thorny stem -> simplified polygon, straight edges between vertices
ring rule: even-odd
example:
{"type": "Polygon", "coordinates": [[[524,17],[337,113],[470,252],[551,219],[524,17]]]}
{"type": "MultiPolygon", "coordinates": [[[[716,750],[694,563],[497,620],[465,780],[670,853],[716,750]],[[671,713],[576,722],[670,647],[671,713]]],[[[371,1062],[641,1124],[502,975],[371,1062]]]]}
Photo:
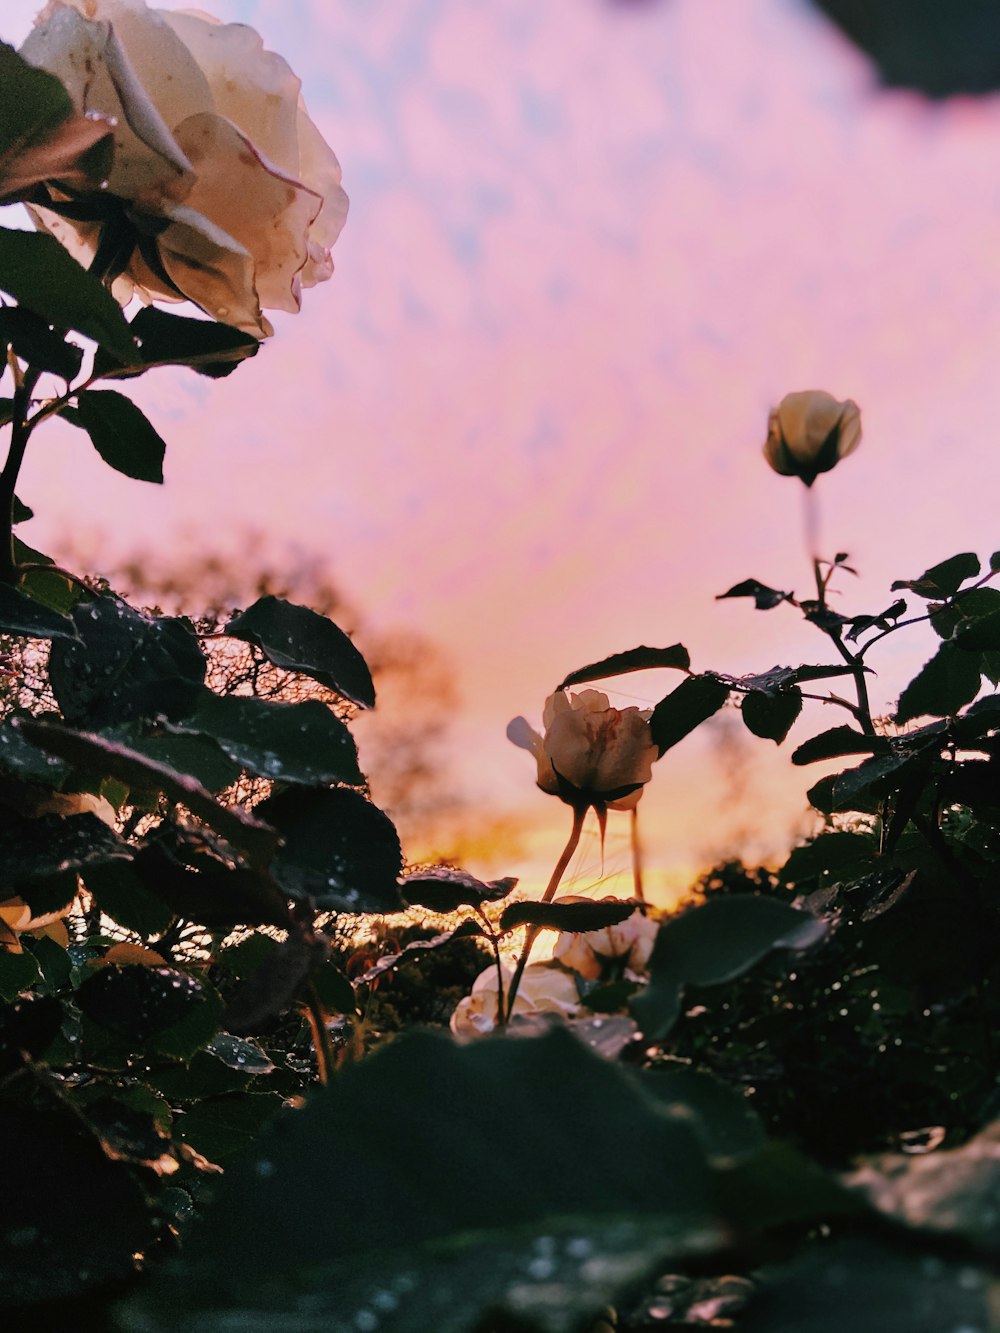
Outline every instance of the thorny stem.
{"type": "Polygon", "coordinates": [[[640,903],[645,904],[645,899],[643,883],[642,853],[638,827],[638,807],[634,806],[631,811],[630,826],[634,895],[640,903]]]}
{"type": "MultiPolygon", "coordinates": [[[[857,708],[855,714],[865,734],[870,735],[877,733],[873,722],[861,654],[856,655],[845,645],[838,629],[826,628],[820,624],[821,629],[830,639],[845,662],[851,666],[857,697],[857,708]]],[[[814,555],[813,560],[814,577],[816,582],[818,606],[820,611],[827,610],[826,592],[830,575],[823,576],[820,559],[814,555]]]]}
{"type": "MultiPolygon", "coordinates": [[[[550,902],[578,846],[587,810],[587,806],[574,806],[573,823],[569,838],[557,862],[541,901],[550,902]]],[[[539,931],[539,927],[528,927],[524,944],[509,988],[506,1018],[509,1023],[512,1014],[520,982],[532,948],[539,931]]]]}

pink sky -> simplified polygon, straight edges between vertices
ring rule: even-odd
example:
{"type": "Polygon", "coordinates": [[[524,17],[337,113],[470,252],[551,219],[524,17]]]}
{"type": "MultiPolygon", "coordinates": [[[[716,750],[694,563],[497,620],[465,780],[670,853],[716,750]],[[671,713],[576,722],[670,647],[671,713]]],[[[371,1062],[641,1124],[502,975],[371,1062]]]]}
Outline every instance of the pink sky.
{"type": "MultiPolygon", "coordinates": [[[[41,436],[19,489],[39,513],[26,537],[55,550],[71,529],[105,558],[137,546],[236,547],[247,528],[320,555],[375,626],[413,625],[437,641],[455,666],[462,698],[454,723],[457,779],[469,797],[512,813],[526,834],[500,872],[530,876],[559,850],[567,812],[533,788],[532,762],[503,738],[507,719],[521,712],[537,722],[544,697],[570,668],[639,643],[687,642],[696,667],[736,672],[823,656],[822,640],[787,614],[712,599],[747,575],[800,591],[807,582],[798,484],[772,475],[759,457],[768,408],[789,390],[819,386],[862,405],[865,435],[859,454],[819,483],[825,546],[850,552],[865,575],[843,604],[856,612],[883,609],[888,584],[958,550],[998,547],[995,436],[1000,406],[1000,106],[996,99],[931,106],[908,94],[878,92],[868,64],[801,0],[670,0],[629,9],[594,0],[471,4],[466,0],[313,0],[290,7],[275,0],[211,0],[216,16],[250,21],[302,76],[309,109],[341,159],[352,208],[329,285],[307,292],[301,315],[276,318],[277,333],[255,362],[222,383],[162,370],[134,390],[168,442],[166,486],[159,490],[115,476],[61,423],[41,436]]],[[[725,844],[726,769],[710,739],[693,737],[665,758],[642,804],[650,861],[677,874],[725,844]]],[[[787,775],[787,750],[747,738],[745,781],[774,800],[751,817],[758,851],[774,854],[799,816],[812,772],[787,775]]],[[[926,635],[895,638],[876,697],[885,705],[931,650],[926,635]]],[[[654,703],[672,681],[634,677],[616,700],[654,703]]],[[[585,885],[601,872],[593,841],[573,874],[585,885]]],[[[3,8],[4,36],[22,38],[31,8],[13,20],[3,8]]],[[[621,838],[611,837],[607,867],[621,864],[621,838]]]]}

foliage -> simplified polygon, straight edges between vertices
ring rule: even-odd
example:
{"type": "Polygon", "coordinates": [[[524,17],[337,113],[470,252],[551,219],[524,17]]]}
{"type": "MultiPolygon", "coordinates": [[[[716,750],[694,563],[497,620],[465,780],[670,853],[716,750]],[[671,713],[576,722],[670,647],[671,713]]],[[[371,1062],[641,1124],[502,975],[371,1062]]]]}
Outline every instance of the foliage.
{"type": "MultiPolygon", "coordinates": [[[[981,689],[1000,680],[1000,558],[963,553],[895,583],[888,606],[850,616],[830,608],[829,584],[849,572],[846,555],[815,562],[808,596],[743,579],[721,596],[801,614],[826,639],[820,661],[736,676],[694,668],[684,645],[626,650],[568,674],[563,687],[633,670],[672,668],[683,677],[647,720],[658,753],[672,748],[735,697],[748,732],[781,746],[818,698],[844,721],[798,742],[790,761],[834,766],[809,792],[825,828],[775,871],[720,866],[688,909],[658,924],[635,900],[573,901],[553,894],[590,802],[574,801],[572,839],[541,901],[515,900],[513,878],[484,882],[454,866],[406,867],[394,824],[370,799],[350,726],[376,699],[374,675],[349,634],[321,612],[270,591],[210,624],[134,606],[106,586],[60,569],[14,534],[31,516],[14,492],[34,432],[57,414],[85,433],[112,468],[157,484],[166,443],[118,385],[166,364],[214,377],[249,367],[257,343],[235,329],[146,309],[129,322],[102,283],[45,236],[0,229],[5,462],[0,478],[0,625],[7,663],[0,728],[0,1122],[6,1134],[0,1305],[12,1326],[189,1330],[291,1326],[303,1330],[573,1330],[685,1325],[732,1317],[745,1329],[904,1329],[987,1326],[999,1241],[993,1204],[997,1103],[1000,696],[981,689]],[[503,995],[505,953],[525,933],[514,991],[536,933],[558,933],[552,972],[573,990],[572,1018],[517,1017],[503,995]],[[918,621],[939,639],[890,719],[873,717],[867,687],[873,648],[918,621]],[[494,1035],[465,1043],[443,1030],[458,1002],[487,968],[499,991],[494,1035]]],[[[64,90],[6,52],[5,78],[30,92],[32,148],[69,120],[64,90]]]]}

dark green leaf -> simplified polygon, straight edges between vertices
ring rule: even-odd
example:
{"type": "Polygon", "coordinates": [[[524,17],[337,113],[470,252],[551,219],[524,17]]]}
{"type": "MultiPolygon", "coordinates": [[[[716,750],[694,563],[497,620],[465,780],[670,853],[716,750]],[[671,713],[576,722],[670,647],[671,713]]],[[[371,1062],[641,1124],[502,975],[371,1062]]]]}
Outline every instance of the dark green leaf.
{"type": "Polygon", "coordinates": [[[68,382],[74,379],[79,372],[82,364],[83,352],[81,348],[67,341],[62,333],[52,330],[46,321],[28,309],[19,307],[0,307],[0,341],[11,344],[18,357],[36,369],[51,372],[68,382]]]}
{"type": "Polygon", "coordinates": [[[230,786],[240,776],[241,766],[233,760],[208,736],[196,735],[158,735],[150,737],[123,737],[123,741],[138,754],[178,772],[192,776],[209,792],[216,793],[230,786]]]}
{"type": "Polygon", "coordinates": [[[899,725],[922,715],[941,717],[952,716],[975,697],[981,685],[981,672],[978,657],[949,642],[945,642],[901,694],[895,720],[899,725]]]}
{"type": "Polygon", "coordinates": [[[70,772],[69,766],[31,744],[27,740],[8,718],[0,726],[0,770],[28,782],[35,782],[55,788],[60,787],[70,772]]]}
{"type": "Polygon", "coordinates": [[[532,925],[540,928],[577,933],[596,931],[618,924],[632,915],[637,907],[636,902],[629,900],[621,901],[547,902],[520,901],[511,904],[504,909],[500,919],[501,930],[509,931],[523,925],[532,925]]]}
{"type": "Polygon", "coordinates": [[[147,617],[110,595],[75,607],[73,621],[79,642],[58,645],[50,655],[49,676],[54,694],[66,721],[98,729],[141,718],[186,716],[199,699],[206,669],[206,660],[189,622],[177,617],[147,617]]]}
{"type": "Polygon", "coordinates": [[[414,955],[438,949],[457,939],[484,936],[484,928],[473,919],[466,919],[456,929],[440,933],[428,939],[418,939],[409,943],[397,953],[380,957],[376,963],[355,979],[356,985],[366,985],[388,972],[393,970],[402,962],[410,960],[414,955]]]}
{"type": "Polygon", "coordinates": [[[22,306],[33,311],[52,325],[74,329],[106,348],[123,362],[132,362],[137,352],[128,324],[117,302],[96,278],[83,269],[53,237],[27,231],[0,229],[0,289],[8,293],[22,306]]]}
{"type": "Polygon", "coordinates": [[[871,812],[877,804],[897,788],[914,766],[913,756],[886,754],[875,756],[856,767],[823,779],[807,792],[811,804],[825,814],[844,811],[871,812]]]}
{"type": "Polygon", "coordinates": [[[801,890],[814,888],[841,879],[856,877],[866,870],[877,852],[877,844],[871,836],[852,832],[833,831],[824,833],[805,845],[794,849],[779,872],[780,881],[801,890]]]}
{"type": "Polygon", "coordinates": [[[709,1159],[728,1164],[759,1151],[765,1143],[765,1135],[760,1120],[742,1094],[711,1075],[686,1068],[656,1066],[641,1073],[642,1087],[673,1113],[692,1113],[695,1130],[709,1159]]]}
{"type": "Polygon", "coordinates": [[[615,654],[583,668],[570,672],[557,688],[561,690],[574,685],[641,670],[669,668],[687,671],[690,666],[690,657],[686,648],[680,643],[661,649],[643,646],[615,654]]]}
{"type": "Polygon", "coordinates": [[[700,986],[717,985],[742,975],[777,947],[798,950],[810,947],[825,935],[824,922],[771,898],[744,895],[716,898],[668,920],[660,929],[649,961],[649,986],[632,1000],[631,1009],[645,1036],[656,1041],[666,1036],[680,1015],[684,988],[691,983],[700,986]]]}
{"type": "Polygon", "coordinates": [[[143,413],[128,397],[111,390],[87,390],[76,394],[76,408],[62,408],[59,415],[88,434],[97,452],[112,468],[132,478],[158,484],[163,482],[162,466],[166,445],[143,413]]]}
{"type": "Polygon", "coordinates": [[[15,526],[31,519],[34,515],[32,510],[26,505],[15,495],[13,499],[13,504],[12,521],[15,526]]]}
{"type": "MultiPolygon", "coordinates": [[[[35,1327],[40,1316],[25,1314],[23,1307],[74,1297],[87,1290],[134,1277],[134,1253],[144,1250],[152,1237],[147,1202],[139,1185],[124,1164],[109,1160],[97,1136],[88,1133],[77,1116],[63,1107],[17,1106],[8,1103],[0,1106],[0,1138],[16,1148],[5,1155],[3,1198],[6,1243],[0,1249],[0,1305],[15,1308],[6,1320],[8,1327],[35,1327]],[[99,1201],[100,1206],[88,1211],[86,1225],[81,1225],[82,1201],[99,1201]]],[[[78,1325],[75,1318],[54,1316],[65,1327],[78,1325]]]]}
{"type": "Polygon", "coordinates": [[[374,707],[375,693],[369,670],[362,656],[345,633],[329,619],[305,607],[269,595],[261,598],[246,611],[232,620],[226,627],[227,634],[259,646],[273,665],[311,677],[350,700],[364,707],[374,707]]]}
{"type": "Polygon", "coordinates": [[[29,741],[86,772],[95,772],[118,780],[133,789],[161,791],[172,801],[182,804],[251,859],[266,862],[272,854],[276,839],[274,831],[247,814],[239,806],[223,807],[195,780],[95,735],[45,722],[21,719],[17,724],[29,741]]]}
{"type": "Polygon", "coordinates": [[[14,558],[18,565],[42,563],[42,568],[19,569],[19,590],[34,602],[66,618],[80,602],[90,595],[80,584],[54,568],[50,568],[51,562],[14,537],[14,558]]]}
{"type": "Polygon", "coordinates": [[[744,723],[752,733],[762,738],[774,740],[778,745],[783,741],[802,710],[802,693],[796,686],[780,693],[770,694],[758,690],[744,695],[741,711],[744,723]]]}
{"type": "Polygon", "coordinates": [[[974,620],[960,622],[954,641],[958,647],[967,651],[983,650],[993,652],[1000,650],[1000,610],[995,610],[990,614],[974,620]]]}
{"type": "Polygon", "coordinates": [[[716,601],[731,598],[753,597],[756,609],[763,610],[771,609],[790,599],[790,594],[772,588],[759,582],[755,579],[748,579],[732,587],[725,593],[717,596],[716,601]]]}
{"type": "Polygon", "coordinates": [[[260,346],[259,340],[223,323],[169,314],[152,305],[138,312],[129,327],[139,344],[137,361],[127,365],[100,349],[95,357],[94,375],[101,378],[124,378],[139,375],[151,368],[169,365],[186,366],[207,377],[218,378],[227,376],[244,360],[257,354],[260,346]]]}
{"type": "Polygon", "coordinates": [[[319,907],[348,912],[388,912],[400,910],[402,903],[397,879],[403,866],[400,845],[394,826],[380,810],[355,791],[344,789],[292,789],[270,797],[255,809],[285,840],[275,857],[272,868],[275,879],[292,898],[313,897],[319,907]]]}
{"type": "Polygon", "coordinates": [[[705,1157],[689,1122],[665,1115],[619,1067],[589,1052],[565,1031],[539,1038],[497,1039],[460,1048],[445,1038],[425,1033],[405,1034],[339,1074],[333,1095],[313,1097],[304,1109],[284,1118],[226,1176],[210,1227],[188,1251],[186,1272],[163,1276],[144,1296],[141,1314],[150,1333],[221,1326],[229,1309],[266,1327],[270,1311],[321,1310],[322,1326],[369,1327],[355,1315],[384,1307],[371,1301],[379,1291],[406,1294],[385,1316],[385,1326],[410,1333],[450,1333],[503,1326],[497,1315],[515,1311],[555,1333],[569,1333],[670,1254],[704,1246],[714,1234],[715,1218],[705,1157]],[[595,1152],[594,1144],[628,1144],[627,1152],[595,1152]],[[404,1271],[418,1288],[395,1286],[404,1271]],[[330,1207],[333,1198],[351,1199],[350,1208],[330,1207]],[[513,1172],[523,1186],[509,1188],[513,1172]]]}
{"type": "Polygon", "coordinates": [[[31,953],[26,951],[19,954],[7,951],[0,951],[0,1000],[9,1003],[16,1000],[20,992],[37,983],[40,978],[40,970],[37,962],[31,953]]]}
{"type": "Polygon", "coordinates": [[[151,842],[137,852],[133,865],[144,889],[177,915],[212,928],[230,928],[237,925],[272,925],[288,927],[287,902],[270,877],[255,870],[238,867],[231,869],[217,862],[199,871],[183,864],[158,842],[151,842]]]}
{"type": "Polygon", "coordinates": [[[980,571],[980,563],[975,553],[962,553],[929,568],[916,580],[898,580],[892,583],[891,590],[910,589],[925,598],[938,598],[949,597],[955,594],[963,582],[975,577],[980,571]]]}
{"type": "Polygon", "coordinates": [[[271,1093],[250,1093],[240,1092],[203,1100],[186,1112],[178,1124],[179,1137],[209,1160],[228,1166],[232,1160],[253,1147],[267,1123],[282,1111],[282,1099],[271,1093]]]}
{"type": "Polygon", "coordinates": [[[719,710],[729,697],[729,687],[711,675],[695,675],[687,678],[673,691],[657,704],[650,719],[651,736],[662,755],[719,710]]]}
{"type": "Polygon", "coordinates": [[[5,1077],[23,1064],[24,1058],[38,1059],[59,1033],[63,1016],[62,1004],[50,996],[23,995],[0,1011],[0,1077],[5,1077]]]}
{"type": "Polygon", "coordinates": [[[103,913],[122,926],[137,933],[144,939],[163,932],[169,926],[175,914],[146,885],[134,865],[128,862],[117,861],[85,868],[83,875],[84,883],[103,913]]]}
{"type": "Polygon", "coordinates": [[[1000,612],[1000,589],[983,587],[971,589],[940,605],[931,611],[930,622],[936,633],[943,639],[954,638],[957,631],[967,630],[996,612],[1000,612]]]}
{"type": "Polygon", "coordinates": [[[317,700],[287,703],[242,696],[221,697],[205,690],[192,717],[174,724],[174,730],[211,737],[231,759],[255,774],[288,783],[319,785],[340,782],[358,784],[364,781],[358,765],[356,745],[347,727],[326,705],[317,700]]]}
{"type": "Polygon", "coordinates": [[[357,1003],[353,986],[351,980],[332,963],[327,963],[312,974],[311,980],[317,996],[322,1007],[330,1013],[350,1015],[357,1011],[357,1003]]]}
{"type": "Polygon", "coordinates": [[[436,913],[447,914],[457,911],[461,906],[475,906],[499,900],[507,896],[517,884],[516,878],[506,878],[495,881],[483,882],[466,872],[443,866],[429,868],[404,876],[401,882],[402,895],[409,904],[425,907],[436,913]]]}
{"type": "Polygon", "coordinates": [[[846,755],[861,754],[872,754],[890,751],[889,741],[885,737],[867,735],[848,725],[842,725],[828,730],[804,742],[794,750],[790,758],[793,764],[802,765],[846,755]]]}
{"type": "Polygon", "coordinates": [[[47,814],[31,819],[23,819],[0,827],[0,864],[4,869],[4,883],[35,905],[31,897],[33,885],[46,884],[54,877],[70,872],[73,883],[68,896],[53,904],[38,908],[43,911],[57,910],[71,900],[75,891],[75,873],[86,867],[132,857],[131,849],[97,817],[89,812],[68,816],[47,814]]]}
{"type": "Polygon", "coordinates": [[[0,584],[0,632],[20,636],[51,640],[60,639],[73,641],[78,638],[77,630],[70,619],[8,584],[0,584]]]}
{"type": "Polygon", "coordinates": [[[121,967],[106,965],[95,972],[76,990],[75,1001],[82,1012],[93,1021],[131,1042],[142,1044],[175,1025],[191,1010],[204,1003],[204,986],[193,977],[174,968],[131,965],[121,967]]]}

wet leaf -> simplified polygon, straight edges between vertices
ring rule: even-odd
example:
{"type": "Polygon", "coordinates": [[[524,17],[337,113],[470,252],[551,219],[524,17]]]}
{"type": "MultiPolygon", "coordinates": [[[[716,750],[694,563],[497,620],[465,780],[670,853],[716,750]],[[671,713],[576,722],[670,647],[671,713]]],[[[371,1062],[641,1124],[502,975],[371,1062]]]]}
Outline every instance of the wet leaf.
{"type": "Polygon", "coordinates": [[[791,758],[792,764],[801,765],[852,754],[873,754],[892,750],[889,742],[885,737],[867,735],[847,725],[832,728],[804,742],[793,751],[791,758]]]}
{"type": "Polygon", "coordinates": [[[802,694],[798,688],[793,687],[773,695],[762,691],[754,691],[744,696],[741,708],[741,714],[745,725],[752,733],[762,738],[774,740],[778,745],[783,741],[802,710],[802,694]]]}
{"type": "Polygon", "coordinates": [[[509,931],[523,925],[531,925],[539,928],[578,933],[601,930],[620,923],[633,915],[639,905],[634,900],[557,902],[518,901],[505,908],[500,919],[501,930],[509,931]]]}
{"type": "Polygon", "coordinates": [[[78,639],[78,633],[73,623],[69,618],[16,588],[6,584],[0,584],[0,632],[17,636],[41,639],[74,641],[78,639]]]}
{"type": "Polygon", "coordinates": [[[346,634],[329,619],[305,607],[269,595],[261,598],[247,610],[230,621],[225,630],[227,634],[259,646],[273,664],[284,669],[306,675],[363,707],[374,707],[375,693],[369,670],[362,656],[346,634]]]}
{"type": "Polygon", "coordinates": [[[713,676],[701,675],[687,677],[680,685],[657,704],[650,719],[651,736],[662,755],[719,710],[729,698],[729,687],[713,676]]]}
{"type": "Polygon", "coordinates": [[[980,573],[980,563],[975,553],[961,553],[929,568],[918,578],[913,580],[897,580],[891,584],[892,591],[910,589],[926,599],[952,597],[964,582],[980,573]]]}
{"type": "Polygon", "coordinates": [[[254,774],[288,783],[316,785],[340,782],[358,784],[364,781],[358,765],[357,748],[348,728],[326,705],[317,700],[287,703],[241,696],[221,697],[205,690],[192,716],[172,725],[175,731],[211,737],[230,758],[254,774]]]}
{"type": "Polygon", "coordinates": [[[754,599],[756,609],[761,610],[772,609],[791,598],[791,594],[779,591],[764,584],[755,579],[747,579],[732,587],[726,592],[717,596],[716,600],[735,598],[750,597],[754,599]]]}
{"type": "Polygon", "coordinates": [[[169,314],[154,306],[148,306],[137,313],[129,327],[139,344],[135,361],[127,365],[100,349],[95,357],[94,374],[100,378],[125,378],[139,375],[154,367],[170,365],[186,366],[205,376],[216,378],[228,376],[244,360],[255,355],[261,346],[257,339],[223,323],[169,314]]]}
{"type": "Polygon", "coordinates": [[[320,908],[349,912],[393,912],[403,905],[397,880],[403,866],[399,838],[391,822],[376,806],[351,789],[291,789],[272,796],[256,807],[256,812],[279,832],[284,842],[274,858],[272,873],[279,884],[293,899],[312,897],[320,908]]]}
{"type": "Polygon", "coordinates": [[[411,904],[425,907],[436,913],[449,914],[464,906],[475,906],[504,899],[518,883],[514,877],[484,883],[469,873],[446,866],[428,867],[402,877],[400,888],[404,899],[411,904]]]}
{"type": "Polygon", "coordinates": [[[670,919],[661,926],[649,961],[649,985],[632,1000],[631,1008],[645,1036],[655,1040],[666,1036],[680,1015],[684,989],[686,985],[711,986],[732,980],[750,969],[774,949],[806,949],[818,942],[827,933],[825,924],[813,916],[771,898],[743,895],[716,898],[670,919]]]}
{"type": "Polygon", "coordinates": [[[0,342],[9,343],[20,358],[34,367],[54,374],[69,382],[79,373],[82,364],[83,352],[80,347],[67,341],[62,333],[53,330],[46,321],[28,309],[8,306],[0,308],[0,342]]]}
{"type": "Polygon", "coordinates": [[[950,642],[945,642],[903,691],[899,701],[895,720],[898,725],[924,715],[939,717],[952,716],[975,697],[981,685],[981,667],[977,656],[950,642]]]}

